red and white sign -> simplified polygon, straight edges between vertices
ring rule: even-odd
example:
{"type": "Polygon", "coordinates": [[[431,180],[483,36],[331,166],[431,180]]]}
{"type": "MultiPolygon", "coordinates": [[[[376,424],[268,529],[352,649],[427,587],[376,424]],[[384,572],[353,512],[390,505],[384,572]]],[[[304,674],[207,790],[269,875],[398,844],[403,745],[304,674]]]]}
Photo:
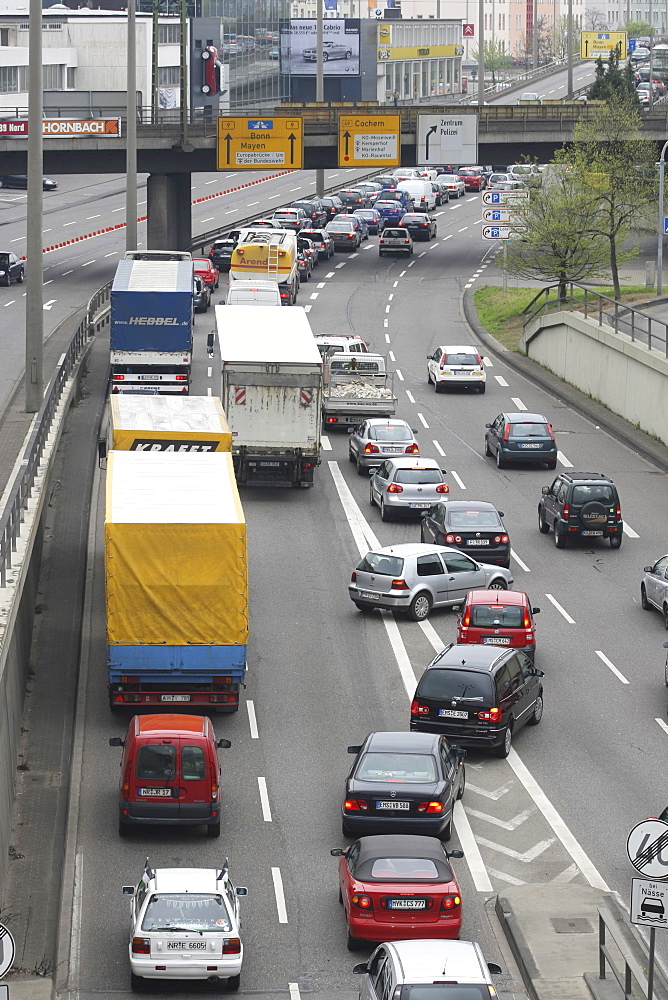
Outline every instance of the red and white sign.
{"type": "Polygon", "coordinates": [[[240,405],[246,405],[246,387],[235,387],[235,404],[240,405]]]}
{"type": "Polygon", "coordinates": [[[313,389],[301,389],[300,400],[302,406],[307,406],[311,404],[313,400],[313,389]]]}
{"type": "Polygon", "coordinates": [[[464,23],[462,27],[463,27],[463,37],[474,37],[475,33],[475,28],[474,24],[468,24],[464,23]]]}
{"type": "MultiPolygon", "coordinates": [[[[80,138],[89,136],[117,138],[121,136],[121,118],[88,120],[57,118],[55,119],[43,119],[43,134],[44,138],[55,137],[80,138]]],[[[28,137],[28,121],[19,119],[0,121],[0,137],[28,137]]]]}

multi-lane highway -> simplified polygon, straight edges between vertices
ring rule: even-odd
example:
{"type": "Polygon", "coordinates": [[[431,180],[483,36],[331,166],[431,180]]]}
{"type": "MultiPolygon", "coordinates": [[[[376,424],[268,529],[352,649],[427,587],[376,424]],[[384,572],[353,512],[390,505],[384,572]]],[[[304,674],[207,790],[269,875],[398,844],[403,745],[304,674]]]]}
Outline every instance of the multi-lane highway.
{"type": "MultiPolygon", "coordinates": [[[[514,89],[511,93],[501,93],[490,98],[488,103],[501,104],[516,104],[522,92],[537,93],[541,100],[558,100],[566,97],[568,92],[567,69],[563,69],[540,79],[526,81],[523,90],[514,89]]],[[[580,62],[573,67],[573,87],[576,92],[594,82],[595,76],[595,62],[580,62]]]]}

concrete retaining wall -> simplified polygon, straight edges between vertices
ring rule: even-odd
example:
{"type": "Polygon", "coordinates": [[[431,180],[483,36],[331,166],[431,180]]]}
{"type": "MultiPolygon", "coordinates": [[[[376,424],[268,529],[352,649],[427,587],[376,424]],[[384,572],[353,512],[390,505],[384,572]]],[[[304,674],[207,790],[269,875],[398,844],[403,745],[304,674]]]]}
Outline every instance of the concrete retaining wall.
{"type": "Polygon", "coordinates": [[[529,357],[629,421],[668,445],[668,359],[640,342],[633,342],[626,334],[617,334],[607,325],[600,326],[577,313],[562,311],[538,318],[525,332],[522,345],[529,357]]]}

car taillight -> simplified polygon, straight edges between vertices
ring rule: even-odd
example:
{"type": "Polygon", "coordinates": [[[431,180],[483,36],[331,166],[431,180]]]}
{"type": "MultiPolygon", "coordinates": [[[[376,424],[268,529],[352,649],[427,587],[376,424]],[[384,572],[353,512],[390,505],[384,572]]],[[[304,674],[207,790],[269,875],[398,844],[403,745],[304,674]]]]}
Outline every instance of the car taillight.
{"type": "Polygon", "coordinates": [[[127,798],[129,794],[130,785],[130,781],[132,766],[132,760],[129,760],[125,771],[123,780],[122,789],[123,797],[127,798]]]}
{"type": "Polygon", "coordinates": [[[348,235],[348,238],[355,238],[355,233],[350,233],[346,235],[348,235]]]}
{"type": "Polygon", "coordinates": [[[134,937],[132,941],[132,954],[150,954],[150,939],[137,937],[134,937]]]}
{"type": "Polygon", "coordinates": [[[360,893],[355,893],[351,896],[351,900],[354,905],[363,910],[373,910],[373,903],[372,899],[368,894],[360,893]]]}
{"type": "Polygon", "coordinates": [[[462,626],[468,628],[470,624],[471,616],[471,612],[467,610],[462,620],[462,626]]]}
{"type": "Polygon", "coordinates": [[[617,503],[616,508],[616,518],[621,521],[621,505],[617,503]]]}
{"type": "Polygon", "coordinates": [[[419,454],[419,447],[416,442],[406,447],[405,453],[410,454],[419,454]]]}
{"type": "Polygon", "coordinates": [[[411,706],[411,715],[429,715],[429,707],[420,704],[417,700],[413,700],[411,706]]]}
{"type": "Polygon", "coordinates": [[[404,238],[404,243],[410,243],[410,239],[406,238],[405,240],[404,238]]]}
{"type": "Polygon", "coordinates": [[[217,783],[212,782],[211,787],[211,802],[217,802],[219,795],[219,789],[217,783]]]}
{"type": "Polygon", "coordinates": [[[503,440],[504,442],[508,442],[510,433],[510,424],[506,424],[504,430],[503,440]]]}
{"type": "Polygon", "coordinates": [[[427,223],[422,223],[421,225],[424,227],[428,227],[429,224],[427,223]]]}
{"type": "Polygon", "coordinates": [[[448,534],[446,537],[446,544],[459,543],[463,542],[461,536],[452,534],[448,534]]]}
{"type": "Polygon", "coordinates": [[[374,444],[369,443],[364,447],[364,452],[368,454],[375,453],[379,453],[380,450],[379,447],[374,444]]]}
{"type": "Polygon", "coordinates": [[[344,800],[344,809],[351,811],[368,811],[368,804],[365,800],[361,800],[352,798],[344,800]]]}
{"type": "Polygon", "coordinates": [[[231,938],[226,940],[223,946],[223,954],[240,954],[241,950],[241,942],[239,938],[231,938]]]}
{"type": "Polygon", "coordinates": [[[115,374],[116,375],[112,375],[112,380],[119,381],[124,380],[125,375],[121,375],[115,374]]]}
{"type": "Polygon", "coordinates": [[[570,504],[564,504],[563,513],[563,518],[566,520],[570,519],[569,518],[570,512],[570,504]]]}
{"type": "Polygon", "coordinates": [[[186,375],[176,375],[175,377],[175,381],[186,381],[188,380],[188,376],[186,375]]]}
{"type": "Polygon", "coordinates": [[[503,543],[507,543],[508,541],[508,536],[504,534],[505,535],[498,535],[494,537],[494,541],[496,544],[503,543]]]}
{"type": "Polygon", "coordinates": [[[403,492],[403,487],[399,484],[393,483],[388,486],[387,493],[398,494],[403,492]]]}
{"type": "Polygon", "coordinates": [[[418,804],[417,811],[420,813],[424,813],[439,814],[443,812],[444,807],[442,803],[437,801],[425,801],[418,804]]]}
{"type": "Polygon", "coordinates": [[[461,905],[461,899],[459,895],[447,895],[443,897],[441,904],[441,910],[451,911],[455,909],[461,905]]]}
{"type": "Polygon", "coordinates": [[[326,244],[323,242],[320,244],[321,248],[326,248],[326,244]]]}
{"type": "Polygon", "coordinates": [[[446,494],[450,493],[448,484],[443,483],[436,486],[436,492],[440,494],[446,494]]]}
{"type": "Polygon", "coordinates": [[[355,583],[356,581],[356,572],[353,571],[351,575],[351,583],[355,583]]]}
{"type": "Polygon", "coordinates": [[[548,431],[548,432],[552,441],[555,441],[555,437],[553,429],[551,424],[547,423],[548,431]]]}
{"type": "Polygon", "coordinates": [[[523,622],[523,626],[526,630],[531,628],[531,622],[529,617],[527,613],[525,611],[523,622]]]}
{"type": "Polygon", "coordinates": [[[391,585],[391,589],[396,590],[396,589],[403,590],[408,590],[410,589],[408,585],[405,580],[401,578],[397,578],[392,580],[391,585]]]}
{"type": "Polygon", "coordinates": [[[488,710],[484,710],[477,713],[477,717],[481,720],[485,721],[498,722],[501,718],[501,707],[493,707],[488,710]]]}

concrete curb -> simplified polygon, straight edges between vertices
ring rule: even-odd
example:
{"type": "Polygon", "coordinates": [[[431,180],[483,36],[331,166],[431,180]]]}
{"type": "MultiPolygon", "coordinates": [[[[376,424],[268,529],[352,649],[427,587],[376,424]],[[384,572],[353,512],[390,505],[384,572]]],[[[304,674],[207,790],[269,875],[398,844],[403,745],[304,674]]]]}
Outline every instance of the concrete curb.
{"type": "MultiPolygon", "coordinates": [[[[483,327],[478,318],[471,290],[464,290],[461,297],[462,309],[466,323],[488,351],[503,360],[509,367],[559,400],[566,402],[571,408],[600,427],[631,450],[664,472],[668,472],[668,448],[604,406],[527,357],[509,349],[500,343],[483,327]]],[[[653,305],[668,301],[667,297],[648,303],[653,305]]]]}

